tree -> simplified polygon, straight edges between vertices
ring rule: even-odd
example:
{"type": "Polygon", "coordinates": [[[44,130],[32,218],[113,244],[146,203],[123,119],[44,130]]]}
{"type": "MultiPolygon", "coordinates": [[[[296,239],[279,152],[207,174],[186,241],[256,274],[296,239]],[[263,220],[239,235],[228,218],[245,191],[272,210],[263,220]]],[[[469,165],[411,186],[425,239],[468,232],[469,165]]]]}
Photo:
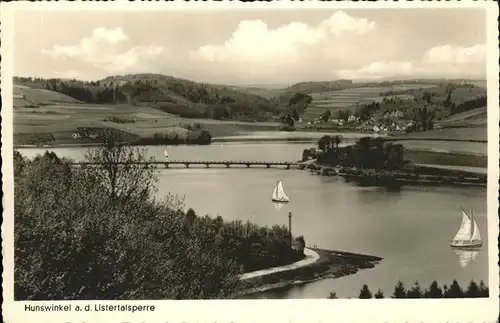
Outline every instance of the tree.
{"type": "Polygon", "coordinates": [[[463,291],[456,280],[453,280],[453,281],[449,288],[446,292],[444,296],[447,298],[461,298],[464,296],[464,292],[463,291]]]}
{"type": "Polygon", "coordinates": [[[399,280],[397,284],[395,287],[392,298],[406,298],[407,293],[403,283],[400,281],[399,280]]]}
{"type": "Polygon", "coordinates": [[[441,289],[438,285],[436,281],[435,280],[431,283],[430,288],[425,294],[426,296],[424,297],[429,298],[441,298],[443,297],[443,293],[441,289]]]}
{"type": "Polygon", "coordinates": [[[326,135],[324,136],[322,136],[318,141],[318,148],[325,153],[328,151],[330,142],[330,136],[326,135]]]}
{"type": "Polygon", "coordinates": [[[290,114],[287,114],[282,117],[283,124],[284,123],[286,123],[289,127],[293,127],[295,123],[295,122],[293,118],[290,114]]]}
{"type": "Polygon", "coordinates": [[[377,299],[382,299],[384,298],[384,294],[383,293],[380,289],[376,292],[378,293],[375,293],[374,297],[377,299]]]}
{"type": "Polygon", "coordinates": [[[299,236],[294,239],[293,249],[303,254],[305,246],[305,241],[303,236],[299,236]]]}
{"type": "Polygon", "coordinates": [[[474,298],[481,297],[480,289],[479,288],[477,284],[473,281],[471,281],[465,294],[466,297],[474,298]]]}
{"type": "Polygon", "coordinates": [[[338,149],[340,144],[342,141],[342,137],[338,135],[337,135],[333,138],[333,142],[334,144],[336,149],[338,149]]]}
{"type": "Polygon", "coordinates": [[[194,222],[196,218],[196,214],[194,210],[191,208],[189,208],[185,215],[185,221],[184,223],[186,228],[190,229],[193,225],[194,222]]]}
{"type": "Polygon", "coordinates": [[[201,130],[197,138],[197,143],[199,144],[206,145],[211,143],[212,137],[210,133],[206,130],[201,130]]]}
{"type": "Polygon", "coordinates": [[[448,108],[451,107],[452,101],[451,96],[451,92],[453,92],[448,90],[447,92],[447,96],[445,100],[443,101],[443,105],[448,108]]]}
{"type": "MultiPolygon", "coordinates": [[[[461,289],[458,283],[454,280],[449,290],[447,285],[443,285],[444,294],[436,281],[432,282],[428,290],[422,291],[417,280],[412,288],[406,291],[402,282],[400,280],[396,285],[392,298],[444,298],[442,297],[450,298],[457,297],[455,298],[472,297],[488,297],[488,286],[487,288],[481,280],[479,287],[473,280],[469,285],[468,292],[460,293],[461,289]],[[454,293],[459,296],[453,296],[449,293],[454,293]]],[[[371,293],[367,285],[365,284],[360,292],[359,298],[371,298],[371,293]]],[[[379,289],[374,296],[377,299],[384,298],[383,292],[379,289]]],[[[335,293],[329,293],[335,295],[335,293]]]]}
{"type": "Polygon", "coordinates": [[[336,294],[337,293],[331,292],[329,295],[328,299],[337,299],[338,298],[336,294]]]}
{"type": "Polygon", "coordinates": [[[147,158],[145,150],[132,147],[126,143],[122,133],[112,130],[105,130],[102,136],[103,141],[103,145],[86,153],[85,157],[88,162],[97,164],[102,166],[95,168],[84,168],[88,172],[88,176],[95,176],[97,182],[103,183],[110,199],[114,200],[121,199],[122,201],[131,199],[146,200],[156,191],[155,185],[157,180],[154,174],[155,167],[146,163],[152,162],[154,158],[147,158]],[[144,163],[144,166],[138,166],[131,163],[144,163]]]}
{"type": "Polygon", "coordinates": [[[486,286],[485,285],[483,281],[481,279],[479,287],[481,297],[489,297],[489,288],[486,286]]]}
{"type": "Polygon", "coordinates": [[[323,114],[320,116],[322,117],[320,117],[323,122],[329,122],[327,121],[331,118],[332,114],[332,113],[330,109],[326,109],[328,110],[325,110],[323,114]]]}
{"type": "Polygon", "coordinates": [[[191,231],[183,230],[185,218],[180,201],[168,196],[162,200],[157,200],[152,193],[149,168],[142,168],[131,163],[148,159],[138,152],[116,141],[107,140],[104,146],[87,155],[93,163],[102,160],[103,164],[73,168],[64,160],[50,153],[30,161],[17,158],[17,162],[22,163],[15,179],[15,257],[14,292],[16,300],[133,299],[169,299],[224,298],[231,297],[239,281],[240,268],[225,250],[222,242],[207,234],[203,223],[195,218],[191,231]],[[118,170],[116,161],[124,162],[118,170]]]}
{"type": "Polygon", "coordinates": [[[361,299],[370,299],[372,298],[372,294],[368,288],[368,287],[365,283],[362,288],[360,292],[359,297],[361,299]]]}
{"type": "Polygon", "coordinates": [[[411,289],[407,291],[407,298],[420,298],[424,295],[422,295],[422,291],[418,282],[416,281],[411,289]]]}
{"type": "Polygon", "coordinates": [[[343,110],[338,110],[337,114],[337,118],[343,120],[345,122],[347,122],[349,118],[349,111],[343,110]]]}

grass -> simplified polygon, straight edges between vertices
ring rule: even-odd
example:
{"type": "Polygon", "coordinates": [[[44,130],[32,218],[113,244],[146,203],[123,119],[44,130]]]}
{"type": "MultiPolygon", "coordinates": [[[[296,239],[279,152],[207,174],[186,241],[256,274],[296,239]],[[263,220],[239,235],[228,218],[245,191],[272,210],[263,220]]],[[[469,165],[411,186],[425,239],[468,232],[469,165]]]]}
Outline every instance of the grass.
{"type": "MultiPolygon", "coordinates": [[[[423,88],[430,88],[438,85],[426,84],[409,84],[407,85],[401,85],[389,86],[349,88],[349,89],[330,91],[311,93],[313,99],[312,103],[305,112],[303,116],[303,121],[309,121],[317,118],[323,114],[327,109],[331,109],[333,111],[340,109],[354,111],[356,103],[361,104],[369,103],[373,101],[381,102],[383,98],[379,93],[390,91],[396,91],[423,88]]],[[[406,94],[391,96],[395,98],[397,97],[404,100],[408,99],[412,99],[412,96],[406,94]]]]}
{"type": "Polygon", "coordinates": [[[34,89],[26,86],[14,85],[13,91],[14,99],[14,106],[17,107],[34,106],[47,105],[57,103],[81,103],[81,101],[75,99],[64,94],[56,92],[43,89],[34,89]]]}
{"type": "Polygon", "coordinates": [[[439,125],[443,127],[476,127],[481,126],[486,127],[487,123],[487,107],[481,107],[483,108],[478,108],[463,112],[452,115],[442,120],[436,121],[435,125],[439,125]]]}
{"type": "Polygon", "coordinates": [[[406,159],[416,164],[437,165],[453,166],[474,167],[480,167],[484,168],[487,167],[487,155],[479,155],[463,154],[447,153],[427,151],[406,149],[405,152],[405,159],[406,159]]]}
{"type": "Polygon", "coordinates": [[[188,119],[169,114],[157,109],[141,106],[131,106],[126,104],[114,105],[70,104],[57,103],[34,108],[26,108],[15,106],[14,111],[14,144],[20,144],[32,142],[35,136],[47,136],[52,135],[58,143],[70,143],[74,142],[70,135],[79,127],[101,127],[117,129],[131,134],[138,137],[152,137],[156,132],[163,133],[176,133],[183,137],[188,131],[186,126],[200,123],[203,129],[207,130],[214,136],[224,136],[247,131],[263,131],[275,130],[278,124],[270,122],[266,123],[261,123],[230,121],[221,121],[209,119],[188,119]],[[134,121],[127,123],[112,122],[114,118],[134,121]]]}
{"type": "Polygon", "coordinates": [[[413,150],[422,150],[427,151],[452,153],[463,154],[470,154],[487,155],[487,143],[465,142],[459,142],[424,140],[418,140],[413,141],[409,140],[407,141],[398,141],[394,143],[398,144],[402,144],[406,149],[413,150]]]}
{"type": "Polygon", "coordinates": [[[462,140],[487,141],[487,127],[471,127],[469,128],[450,128],[434,129],[429,131],[417,132],[410,133],[403,136],[409,139],[413,138],[426,139],[431,139],[438,138],[444,140],[454,140],[458,139],[462,140]]]}

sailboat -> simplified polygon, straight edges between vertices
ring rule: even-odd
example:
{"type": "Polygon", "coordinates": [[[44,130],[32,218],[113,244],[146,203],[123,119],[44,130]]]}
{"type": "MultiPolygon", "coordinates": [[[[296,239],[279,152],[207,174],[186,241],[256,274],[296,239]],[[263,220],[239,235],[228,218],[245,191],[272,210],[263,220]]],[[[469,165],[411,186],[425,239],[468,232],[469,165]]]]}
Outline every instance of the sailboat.
{"type": "Polygon", "coordinates": [[[481,247],[483,243],[481,239],[480,233],[476,222],[473,215],[472,209],[470,215],[462,208],[462,222],[459,230],[453,239],[450,244],[451,247],[460,248],[477,248],[481,247]]]}
{"type": "Polygon", "coordinates": [[[271,200],[276,203],[286,203],[290,202],[290,200],[283,188],[283,185],[281,180],[278,180],[273,192],[271,200]]]}
{"type": "Polygon", "coordinates": [[[165,147],[164,152],[165,160],[168,161],[169,161],[169,156],[166,148],[165,147]]]}

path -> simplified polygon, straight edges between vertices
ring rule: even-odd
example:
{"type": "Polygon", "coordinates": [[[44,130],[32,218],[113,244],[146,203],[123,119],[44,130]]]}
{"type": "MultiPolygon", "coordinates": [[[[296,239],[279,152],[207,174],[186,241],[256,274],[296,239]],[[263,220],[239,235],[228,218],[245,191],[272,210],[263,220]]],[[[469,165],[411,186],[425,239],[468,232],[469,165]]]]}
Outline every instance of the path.
{"type": "Polygon", "coordinates": [[[240,276],[240,280],[244,280],[256,277],[268,275],[274,273],[293,270],[302,267],[309,265],[317,261],[320,257],[318,253],[308,248],[304,249],[305,258],[301,260],[291,264],[283,266],[276,267],[245,273],[240,276]]]}

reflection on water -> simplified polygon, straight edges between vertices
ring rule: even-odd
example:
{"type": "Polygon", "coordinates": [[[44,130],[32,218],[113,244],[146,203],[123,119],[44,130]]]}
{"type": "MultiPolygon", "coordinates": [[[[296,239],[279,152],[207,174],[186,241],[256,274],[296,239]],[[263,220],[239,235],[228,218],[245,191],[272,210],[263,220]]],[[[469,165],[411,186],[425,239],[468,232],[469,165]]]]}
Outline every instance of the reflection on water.
{"type": "MultiPolygon", "coordinates": [[[[372,292],[381,289],[387,295],[391,294],[397,281],[401,280],[407,286],[418,280],[422,286],[427,286],[435,279],[441,284],[450,284],[454,278],[461,284],[467,284],[473,279],[477,282],[488,279],[488,267],[487,236],[484,237],[483,252],[458,255],[462,260],[457,259],[457,255],[448,245],[460,225],[461,217],[460,204],[474,209],[477,223],[482,233],[487,235],[486,202],[486,188],[445,187],[404,187],[398,190],[388,190],[381,188],[360,187],[346,182],[341,178],[317,176],[306,171],[277,169],[257,169],[193,168],[193,169],[159,169],[158,196],[163,196],[169,193],[183,197],[186,208],[191,207],[200,215],[220,216],[228,220],[252,221],[267,226],[288,224],[288,212],[292,213],[293,235],[303,235],[307,245],[317,245],[323,248],[368,254],[382,257],[383,261],[373,269],[360,270],[357,274],[335,279],[329,279],[253,295],[252,298],[327,298],[330,292],[335,292],[338,297],[357,297],[363,284],[367,284],[372,292]],[[291,202],[278,208],[269,200],[278,179],[282,179],[291,202]]],[[[310,148],[310,144],[228,144],[199,147],[187,146],[169,147],[170,159],[199,160],[298,160],[304,148],[310,148]]],[[[53,149],[58,154],[75,158],[81,158],[85,149],[53,149]]],[[[159,160],[163,159],[163,147],[148,147],[148,153],[159,160]]],[[[44,150],[25,149],[20,151],[31,157],[44,150]]]]}
{"type": "Polygon", "coordinates": [[[480,251],[480,249],[469,250],[459,249],[454,248],[455,253],[459,256],[459,262],[461,267],[464,268],[468,265],[473,261],[475,261],[480,251]]]}

